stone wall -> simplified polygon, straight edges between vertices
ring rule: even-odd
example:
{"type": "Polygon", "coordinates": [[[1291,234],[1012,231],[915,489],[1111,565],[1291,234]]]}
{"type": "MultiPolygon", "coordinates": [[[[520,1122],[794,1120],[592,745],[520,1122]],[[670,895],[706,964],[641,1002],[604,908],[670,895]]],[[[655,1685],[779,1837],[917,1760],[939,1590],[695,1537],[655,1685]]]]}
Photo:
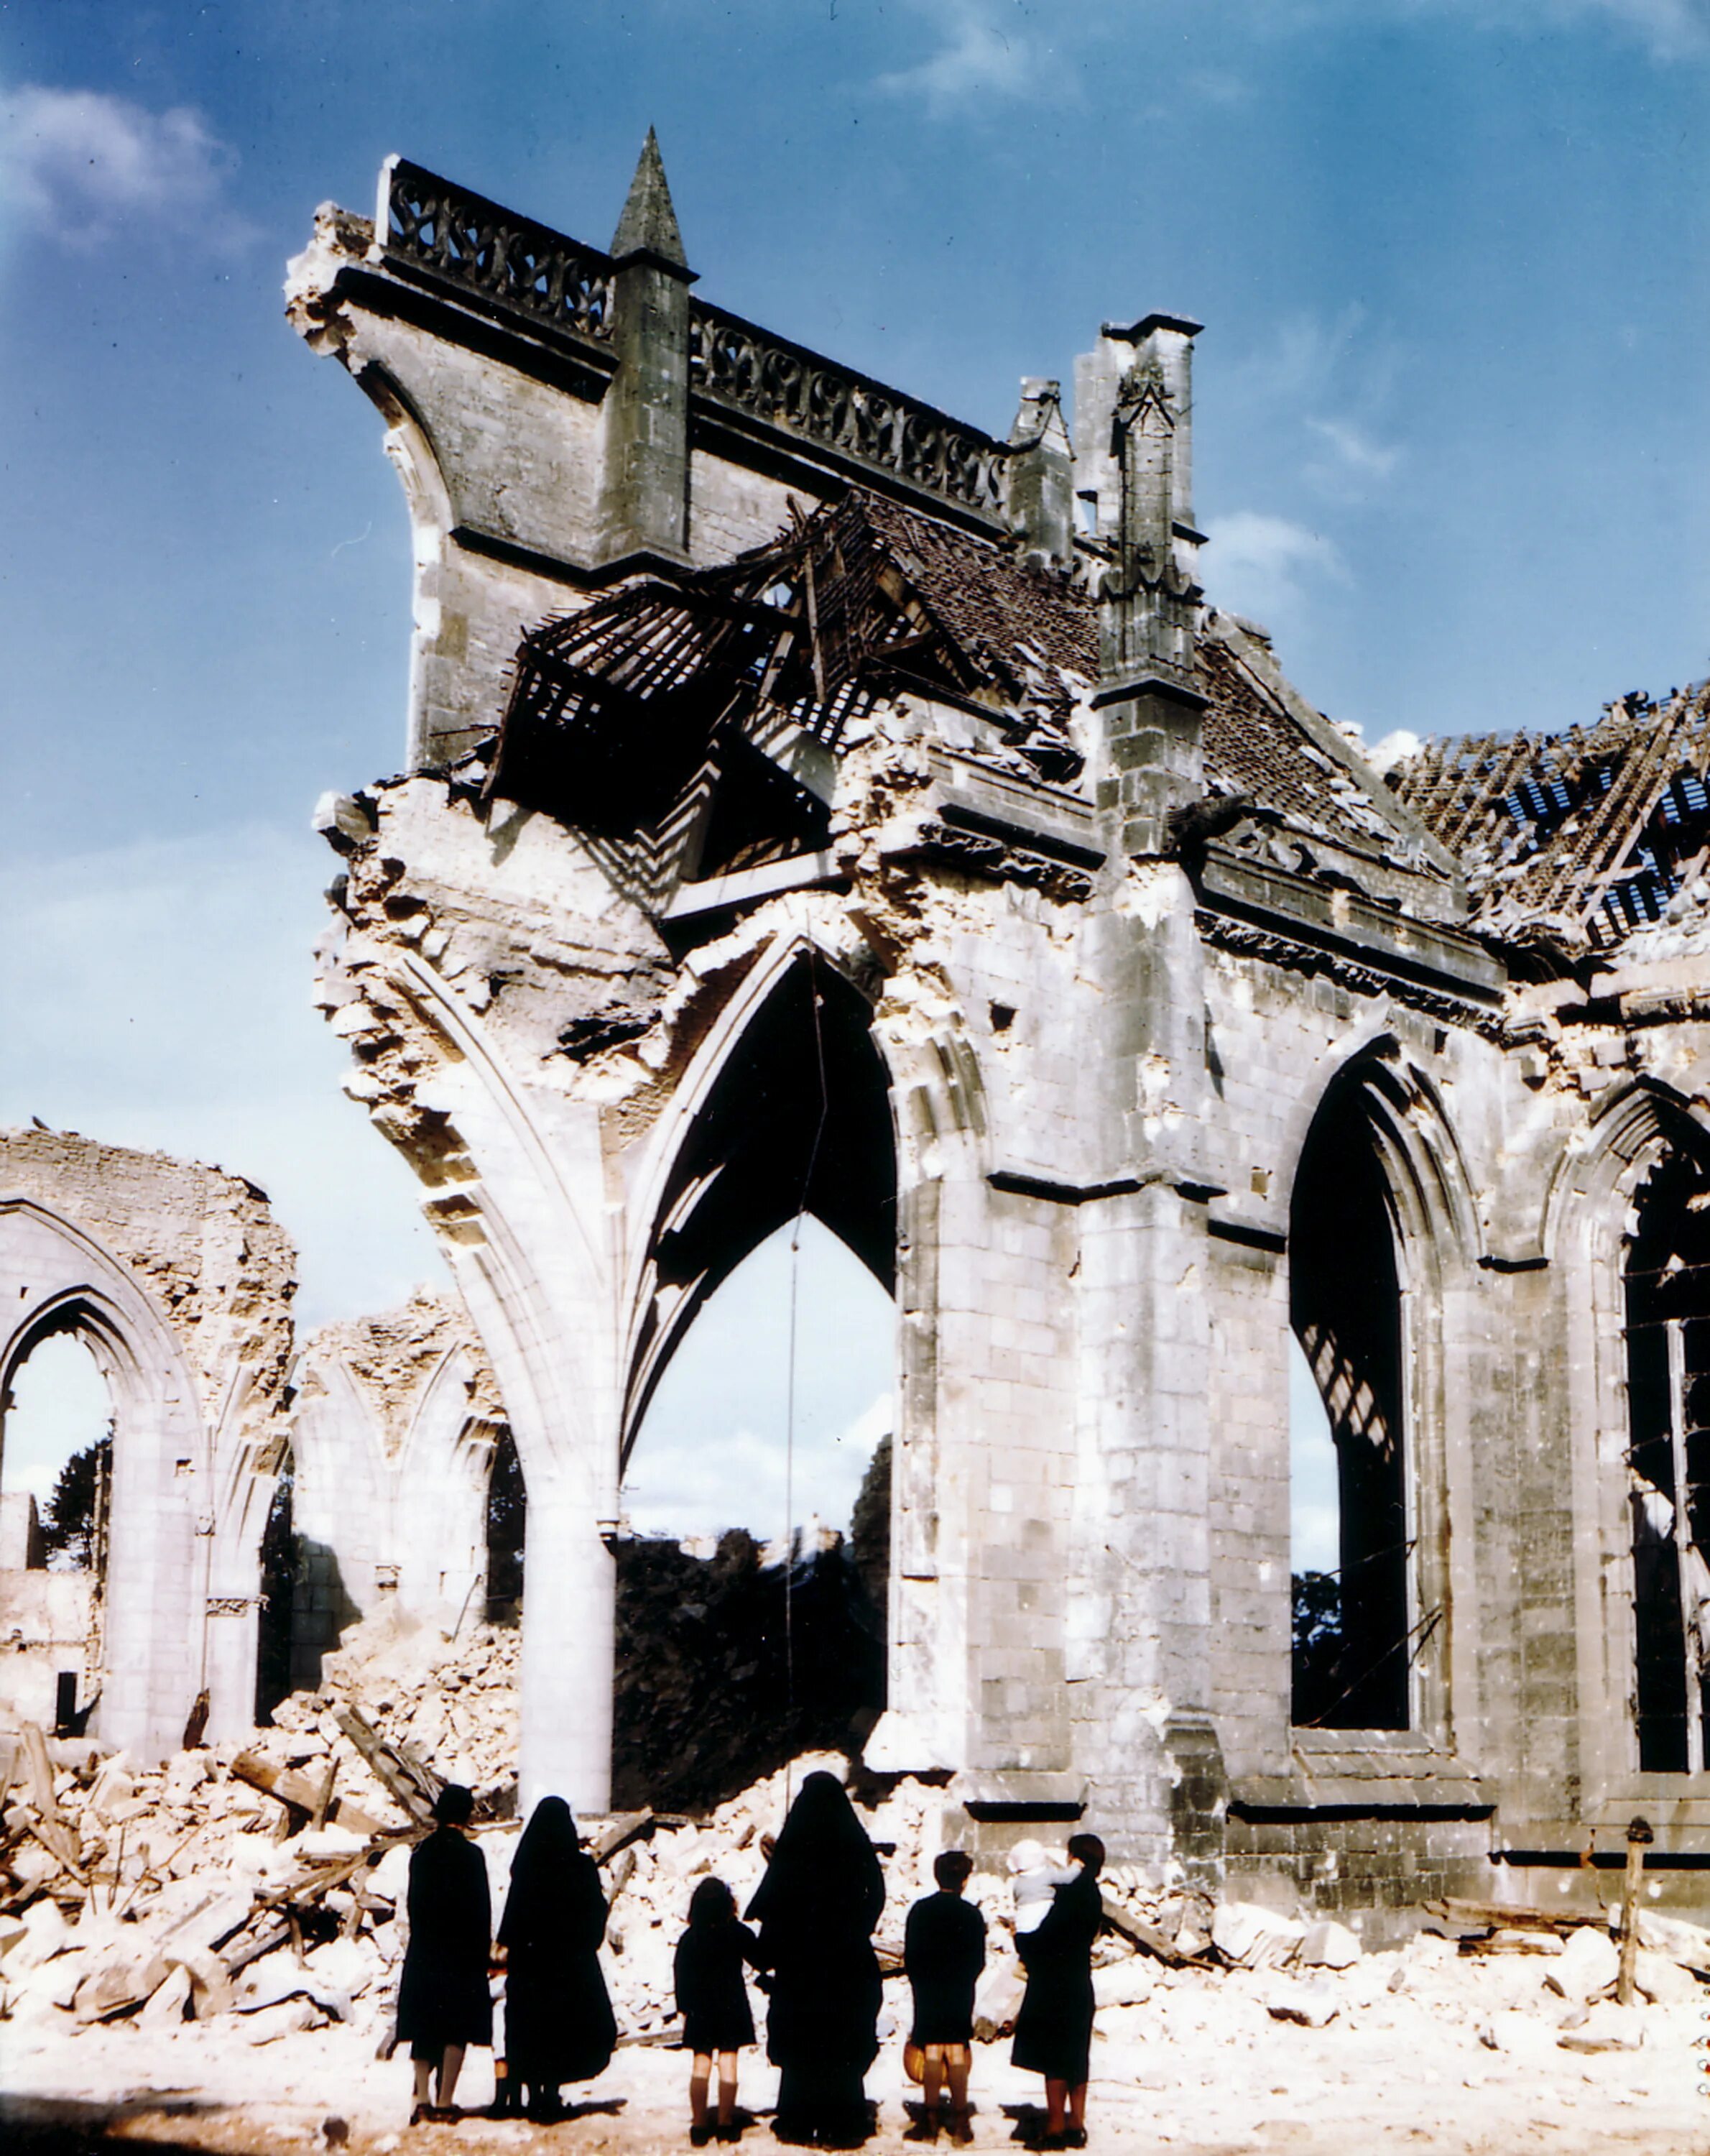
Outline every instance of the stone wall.
{"type": "MultiPolygon", "coordinates": [[[[896,1290],[901,1386],[893,1463],[887,1712],[867,1747],[871,1765],[940,1774],[995,1846],[1028,1820],[1087,1819],[1127,1858],[1211,1887],[1226,1869],[1328,1908],[1513,1885],[1496,1856],[1570,1851],[1646,1809],[1682,1857],[1710,1827],[1710,1781],[1639,1773],[1631,1709],[1634,1597],[1621,1263],[1634,1197],[1655,1162],[1710,1127],[1702,1022],[1710,950],[1569,978],[1471,927],[1461,864],[1280,671],[1264,634],[1218,613],[1201,589],[1189,486],[1191,324],[1165,315],[1106,329],[1084,369],[1073,473],[1053,382],[1029,380],[1013,445],[999,445],[688,299],[681,240],[650,148],[610,256],[528,227],[586,301],[567,326],[494,280],[328,212],[293,278],[294,317],[388,412],[417,531],[419,633],[407,775],[329,803],[321,822],[345,860],[319,993],[355,1065],[347,1088],[410,1161],[506,1403],[530,1489],[524,1800],[551,1787],[597,1809],[608,1770],[613,1531],[624,1453],[653,1383],[702,1298],[778,1216],[778,1173],[741,1132],[741,1101],[788,1152],[823,1016],[838,1027],[837,1115],[895,1219],[882,1253],[833,1149],[802,1193],[896,1290]],[[1326,1333],[1345,1439],[1396,1448],[1406,1526],[1395,1607],[1398,1706],[1377,1730],[1292,1722],[1289,1365],[1298,1197],[1334,1211],[1337,1116],[1375,1161],[1395,1271],[1396,1396],[1374,1424],[1360,1366],[1326,1333]],[[605,589],[709,647],[709,569],[768,544],[766,578],[717,604],[775,640],[745,675],[683,673],[671,701],[626,706],[627,737],[665,754],[717,696],[750,762],[709,729],[697,784],[716,808],[742,767],[797,808],[744,864],[700,874],[690,812],[630,831],[580,814],[566,705],[540,721],[562,757],[563,790],[512,799],[493,751],[518,630],[605,589]],[[820,625],[831,573],[870,634],[869,667],[827,687],[820,625]],[[873,491],[819,552],[801,515],[855,482],[873,491]],[[1096,530],[1067,550],[1068,487],[1097,504],[1096,530]],[[646,274],[661,327],[651,346],[626,311],[646,274]],[[821,670],[765,709],[794,651],[821,670]]],[[[617,697],[591,660],[576,693],[617,697]]]]}
{"type": "Polygon", "coordinates": [[[150,1758],[177,1748],[199,1692],[209,1694],[211,1730],[229,1735],[249,1726],[256,1664],[256,1552],[284,1440],[279,1414],[291,1355],[295,1253],[255,1187],[218,1169],[40,1129],[0,1132],[0,1398],[34,1345],[54,1332],[75,1332],[89,1347],[109,1384],[115,1422],[111,1524],[103,1614],[104,1666],[93,1727],[108,1741],[150,1758]]]}

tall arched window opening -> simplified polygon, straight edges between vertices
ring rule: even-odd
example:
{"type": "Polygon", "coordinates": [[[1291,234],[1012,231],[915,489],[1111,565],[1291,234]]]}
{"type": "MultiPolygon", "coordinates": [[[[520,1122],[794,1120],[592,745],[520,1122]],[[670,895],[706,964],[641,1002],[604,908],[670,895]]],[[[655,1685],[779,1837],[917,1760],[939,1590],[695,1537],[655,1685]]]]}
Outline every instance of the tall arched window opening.
{"type": "Polygon", "coordinates": [[[520,1624],[524,1594],[527,1506],[525,1482],[514,1436],[506,1426],[494,1446],[489,1479],[485,1529],[486,1563],[486,1621],[491,1625],[513,1628],[520,1624]]]}
{"type": "Polygon", "coordinates": [[[90,1349],[69,1320],[43,1333],[13,1369],[0,1411],[0,1614],[19,1644],[4,1674],[0,1702],[15,1713],[64,1733],[80,1731],[100,1687],[103,1605],[110,1530],[114,1418],[109,1387],[90,1349]]]}
{"type": "Polygon", "coordinates": [[[614,1715],[614,1802],[714,1803],[803,1748],[858,1743],[884,1704],[890,1503],[888,1440],[894,1362],[895,1164],[888,1083],[863,998],[824,961],[804,957],[786,974],[754,1017],[684,1132],[658,1214],[650,1317],[638,1347],[622,1504],[631,1531],[618,1547],[618,1682],[614,1715]]]}
{"type": "Polygon", "coordinates": [[[1649,1773],[1698,1772],[1706,1765],[1706,1722],[1710,1705],[1710,1167],[1682,1151],[1670,1151],[1655,1167],[1639,1192],[1625,1256],[1635,1668],[1634,1702],[1640,1767],[1649,1773]]]}
{"type": "Polygon", "coordinates": [[[259,1607],[257,1638],[256,1721],[264,1726],[270,1722],[274,1708],[297,1686],[298,1593],[300,1551],[294,1520],[294,1459],[288,1450],[279,1471],[262,1538],[259,1554],[259,1607]]]}
{"type": "MultiPolygon", "coordinates": [[[[1393,1204],[1364,1088],[1351,1076],[1331,1087],[1304,1147],[1294,1188],[1289,1233],[1291,1325],[1322,1406],[1334,1462],[1312,1493],[1319,1507],[1334,1503],[1334,1565],[1322,1562],[1330,1554],[1330,1522],[1319,1520],[1314,1563],[1294,1569],[1293,1719],[1298,1727],[1404,1729],[1410,1725],[1410,1566],[1401,1300],[1393,1204]]],[[[1297,1466],[1303,1480],[1312,1437],[1295,1412],[1297,1466]]]]}

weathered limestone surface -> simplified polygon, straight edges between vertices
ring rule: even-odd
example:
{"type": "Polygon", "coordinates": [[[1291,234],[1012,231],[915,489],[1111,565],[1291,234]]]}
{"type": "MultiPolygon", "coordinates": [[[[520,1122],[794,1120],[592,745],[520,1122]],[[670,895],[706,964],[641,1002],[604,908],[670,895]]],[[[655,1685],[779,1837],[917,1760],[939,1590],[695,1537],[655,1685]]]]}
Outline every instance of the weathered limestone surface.
{"type": "Polygon", "coordinates": [[[1072,455],[1055,382],[1030,378],[1006,445],[702,304],[651,147],[610,257],[394,165],[374,228],[330,209],[292,273],[293,317],[387,412],[417,528],[418,624],[407,773],[328,803],[320,822],[344,859],[320,995],[354,1058],[347,1089],[412,1162],[514,1428],[530,1491],[523,1791],[603,1803],[609,1751],[610,1556],[625,1458],[653,1383],[705,1295],[798,1202],[820,1212],[896,1293],[900,1388],[893,1471],[888,1709],[868,1757],[889,1770],[945,1771],[984,1833],[1084,1816],[1125,1856],[1199,1883],[1358,1910],[1515,1884],[1493,1858],[1578,1851],[1643,1808],[1684,1854],[1710,1825],[1710,1779],[1641,1768],[1631,1702],[1636,1600],[1622,1272],[1646,1177],[1710,1132],[1710,939],[1677,911],[1675,940],[1540,943],[1480,896],[1507,840],[1499,787],[1470,853],[1436,772],[1395,789],[1283,679],[1264,632],[1219,613],[1201,589],[1191,490],[1191,323],[1166,314],[1107,328],[1078,373],[1072,455]],[[1376,1164],[1395,1352],[1389,1374],[1329,1339],[1318,1379],[1341,1431],[1346,1562],[1394,1577],[1383,1726],[1293,1717],[1289,1375],[1303,1219],[1334,1217],[1335,1147],[1376,1164]],[[1348,1516],[1377,1455],[1398,1465],[1388,1543],[1348,1516]],[[561,665],[525,634],[567,607],[602,628],[561,665]],[[448,261],[422,205],[479,223],[489,252],[448,261]],[[668,801],[624,822],[612,773],[668,801]],[[526,255],[558,281],[519,289],[504,265],[526,255]],[[822,1081],[825,1145],[796,1165],[822,1081]],[[1072,536],[1071,493],[1093,505],[1093,531],[1072,536]],[[756,641],[719,673],[731,623],[756,641]]]}
{"type": "Polygon", "coordinates": [[[495,1387],[472,1325],[451,1298],[420,1289],[403,1307],[374,1317],[323,1327],[305,1340],[294,1374],[289,1428],[295,1467],[293,1525],[300,1546],[298,1585],[293,1604],[293,1677],[311,1687],[344,1625],[391,1606],[453,1633],[471,1619],[473,1599],[485,1584],[485,1507],[494,1449],[503,1420],[495,1387]]]}
{"type": "Polygon", "coordinates": [[[95,1726],[109,1743],[152,1758],[177,1747],[198,1692],[210,1695],[209,1728],[223,1736],[249,1727],[256,1678],[256,1553],[284,1438],[279,1412],[291,1356],[295,1253],[255,1187],[212,1168],[97,1143],[71,1133],[8,1129],[0,1135],[0,1401],[33,1346],[51,1332],[74,1332],[87,1343],[110,1386],[115,1422],[111,1527],[102,1627],[105,1650],[95,1726]]]}

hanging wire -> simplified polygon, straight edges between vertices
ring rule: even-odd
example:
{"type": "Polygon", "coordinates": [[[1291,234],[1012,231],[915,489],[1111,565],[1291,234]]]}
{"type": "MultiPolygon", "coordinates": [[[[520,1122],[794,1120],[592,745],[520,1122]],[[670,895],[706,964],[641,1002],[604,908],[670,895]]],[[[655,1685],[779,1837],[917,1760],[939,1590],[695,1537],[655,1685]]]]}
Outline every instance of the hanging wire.
{"type": "MultiPolygon", "coordinates": [[[[796,1550],[793,1502],[796,1379],[801,1235],[828,1115],[828,1095],[821,1017],[817,953],[809,951],[810,1004],[813,1029],[819,1096],[818,1114],[791,1232],[786,1411],[785,1536],[786,1555],[784,1610],[787,1716],[793,1723],[795,1700],[794,1676],[793,1587],[796,1550]]],[[[783,1794],[786,1812],[791,1797],[790,1775],[786,1766],[783,1794]]]]}
{"type": "Polygon", "coordinates": [[[1416,1624],[1385,1648],[1367,1666],[1357,1671],[1352,1681],[1311,1720],[1294,1727],[1318,1729],[1326,1726],[1325,1717],[1336,1711],[1360,1686],[1370,1681],[1397,1653],[1406,1651],[1406,1668],[1410,1670],[1437,1627],[1445,1612],[1441,1604],[1423,1615],[1416,1624]]]}

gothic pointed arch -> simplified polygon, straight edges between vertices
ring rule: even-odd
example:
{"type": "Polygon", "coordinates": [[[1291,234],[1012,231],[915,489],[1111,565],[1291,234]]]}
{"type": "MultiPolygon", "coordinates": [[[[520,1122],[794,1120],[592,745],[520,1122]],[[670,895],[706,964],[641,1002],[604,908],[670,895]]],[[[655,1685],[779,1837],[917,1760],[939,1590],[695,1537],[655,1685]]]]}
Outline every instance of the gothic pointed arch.
{"type": "Polygon", "coordinates": [[[895,1287],[897,1152],[888,1066],[873,1035],[872,1004],[844,971],[810,941],[782,950],[747,994],[673,1101],[668,1153],[661,1148],[638,1270],[624,1422],[626,1460],[660,1376],[699,1311],[746,1256],[798,1213],[813,1214],[852,1251],[888,1293],[895,1287]]]}
{"type": "Polygon", "coordinates": [[[1341,1065],[1320,1093],[1294,1165],[1289,1221],[1289,1318],[1323,1404],[1335,1449],[1338,1561],[1333,1573],[1296,1580],[1293,1718],[1297,1727],[1404,1730],[1446,1720],[1450,1429],[1453,1412],[1442,1378],[1442,1296],[1475,1263],[1480,1241],[1477,1211],[1462,1151],[1439,1096],[1388,1034],[1341,1065]]]}

